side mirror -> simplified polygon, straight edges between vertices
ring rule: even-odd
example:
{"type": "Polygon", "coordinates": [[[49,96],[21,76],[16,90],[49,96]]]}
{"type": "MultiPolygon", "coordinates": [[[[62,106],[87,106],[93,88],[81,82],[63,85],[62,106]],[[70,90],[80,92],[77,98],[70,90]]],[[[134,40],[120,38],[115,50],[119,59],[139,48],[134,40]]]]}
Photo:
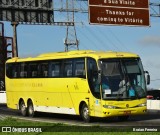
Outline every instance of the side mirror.
{"type": "Polygon", "coordinates": [[[146,80],[147,85],[151,84],[150,83],[150,76],[148,71],[145,71],[146,75],[147,73],[146,80]]]}
{"type": "Polygon", "coordinates": [[[151,84],[150,83],[150,75],[148,73],[147,78],[147,85],[151,84]]]}

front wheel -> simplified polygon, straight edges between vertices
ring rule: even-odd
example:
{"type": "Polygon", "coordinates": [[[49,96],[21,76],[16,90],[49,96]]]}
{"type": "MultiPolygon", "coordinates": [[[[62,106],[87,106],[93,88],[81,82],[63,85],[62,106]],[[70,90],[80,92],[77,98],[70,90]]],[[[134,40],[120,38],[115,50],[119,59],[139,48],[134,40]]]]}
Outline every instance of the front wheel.
{"type": "Polygon", "coordinates": [[[31,100],[28,104],[28,113],[29,117],[34,117],[35,113],[34,108],[32,101],[31,100]]]}
{"type": "Polygon", "coordinates": [[[86,104],[83,104],[80,112],[81,112],[81,116],[84,121],[86,122],[90,122],[89,108],[88,107],[86,104]]]}

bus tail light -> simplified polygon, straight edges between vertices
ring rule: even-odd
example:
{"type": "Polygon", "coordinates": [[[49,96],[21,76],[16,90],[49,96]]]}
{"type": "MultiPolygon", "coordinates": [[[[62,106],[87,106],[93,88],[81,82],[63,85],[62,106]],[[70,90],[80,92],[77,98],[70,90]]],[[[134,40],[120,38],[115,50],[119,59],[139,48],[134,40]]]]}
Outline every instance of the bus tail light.
{"type": "Polygon", "coordinates": [[[153,99],[153,96],[151,95],[147,95],[147,99],[153,99]]]}

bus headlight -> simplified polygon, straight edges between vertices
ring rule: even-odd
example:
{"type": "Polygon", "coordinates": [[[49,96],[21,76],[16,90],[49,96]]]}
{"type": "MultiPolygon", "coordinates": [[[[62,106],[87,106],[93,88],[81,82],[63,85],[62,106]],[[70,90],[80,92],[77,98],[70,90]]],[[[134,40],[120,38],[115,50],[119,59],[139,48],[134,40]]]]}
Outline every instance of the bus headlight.
{"type": "Polygon", "coordinates": [[[111,105],[103,105],[104,108],[111,109],[116,109],[116,107],[111,105]]]}
{"type": "Polygon", "coordinates": [[[138,107],[143,107],[148,105],[145,103],[141,103],[143,104],[139,104],[138,107]]]}

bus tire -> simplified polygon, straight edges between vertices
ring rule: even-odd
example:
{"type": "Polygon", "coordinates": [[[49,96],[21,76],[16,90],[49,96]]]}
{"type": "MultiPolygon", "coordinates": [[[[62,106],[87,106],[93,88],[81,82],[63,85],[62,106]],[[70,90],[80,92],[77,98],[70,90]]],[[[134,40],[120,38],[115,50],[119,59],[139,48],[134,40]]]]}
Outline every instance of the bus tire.
{"type": "Polygon", "coordinates": [[[129,118],[129,116],[118,116],[118,120],[121,121],[127,121],[129,118]]]}
{"type": "Polygon", "coordinates": [[[90,122],[89,108],[88,107],[86,104],[87,103],[84,103],[81,108],[80,113],[81,116],[84,121],[88,123],[89,122],[90,122]]]}
{"type": "Polygon", "coordinates": [[[34,117],[35,115],[34,107],[32,101],[29,101],[28,104],[28,110],[27,108],[28,112],[28,116],[30,117],[34,117]]]}
{"type": "Polygon", "coordinates": [[[25,116],[23,117],[27,116],[27,106],[26,108],[25,104],[23,100],[21,102],[20,100],[19,109],[21,112],[22,116],[25,116]]]}

